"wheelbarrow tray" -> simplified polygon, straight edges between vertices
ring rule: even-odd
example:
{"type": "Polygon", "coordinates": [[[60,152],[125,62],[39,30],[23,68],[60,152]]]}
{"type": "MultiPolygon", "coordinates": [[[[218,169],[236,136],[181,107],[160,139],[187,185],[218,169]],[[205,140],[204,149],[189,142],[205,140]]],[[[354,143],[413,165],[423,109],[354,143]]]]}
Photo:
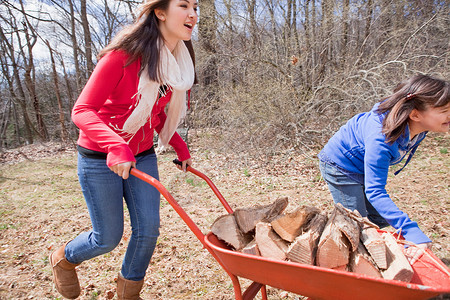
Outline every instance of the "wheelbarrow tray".
{"type": "MultiPolygon", "coordinates": [[[[354,300],[386,299],[401,300],[427,299],[441,294],[450,293],[450,270],[429,250],[417,261],[412,266],[414,273],[411,283],[392,280],[381,279],[349,272],[341,271],[303,264],[284,261],[234,251],[224,242],[220,240],[212,233],[204,234],[167,190],[159,181],[147,174],[132,167],[130,173],[157,188],[203,245],[223,268],[227,273],[232,281],[236,300],[242,300],[253,299],[259,291],[263,300],[267,299],[266,285],[315,299],[337,300],[341,299],[354,300]],[[248,279],[253,281],[243,294],[239,281],[239,277],[248,279]]],[[[204,179],[218,198],[228,213],[234,212],[217,188],[207,176],[189,166],[187,170],[204,179]]]]}
{"type": "Polygon", "coordinates": [[[226,269],[236,276],[249,279],[256,282],[315,299],[390,299],[394,300],[405,299],[411,300],[418,299],[427,299],[441,294],[450,292],[450,279],[446,266],[429,250],[413,265],[414,275],[410,283],[393,280],[382,279],[354,273],[286,261],[277,260],[233,251],[222,241],[217,238],[212,232],[205,236],[205,242],[212,250],[226,269]]]}

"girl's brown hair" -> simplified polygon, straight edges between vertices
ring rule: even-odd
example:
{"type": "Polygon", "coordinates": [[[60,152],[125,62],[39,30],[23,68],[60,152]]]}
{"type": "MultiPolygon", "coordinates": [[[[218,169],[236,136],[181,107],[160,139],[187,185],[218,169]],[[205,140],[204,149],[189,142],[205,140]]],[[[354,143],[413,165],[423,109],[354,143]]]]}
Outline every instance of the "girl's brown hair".
{"type": "Polygon", "coordinates": [[[393,94],[381,102],[376,113],[382,114],[386,113],[382,126],[382,132],[385,134],[387,143],[391,143],[398,139],[405,131],[409,120],[409,116],[413,109],[423,111],[430,107],[442,107],[447,105],[450,101],[450,88],[449,83],[443,80],[426,75],[416,75],[398,85],[395,89],[393,94]]]}
{"type": "MultiPolygon", "coordinates": [[[[160,49],[162,45],[163,38],[159,28],[158,19],[155,14],[155,9],[160,9],[164,11],[168,9],[171,0],[148,0],[140,6],[140,11],[134,23],[126,27],[119,32],[108,45],[99,52],[97,59],[99,59],[111,51],[116,50],[124,50],[129,56],[127,63],[128,65],[141,57],[141,72],[146,66],[148,71],[149,79],[160,83],[158,65],[160,49]]],[[[195,56],[191,40],[185,42],[195,66],[195,56]]]]}

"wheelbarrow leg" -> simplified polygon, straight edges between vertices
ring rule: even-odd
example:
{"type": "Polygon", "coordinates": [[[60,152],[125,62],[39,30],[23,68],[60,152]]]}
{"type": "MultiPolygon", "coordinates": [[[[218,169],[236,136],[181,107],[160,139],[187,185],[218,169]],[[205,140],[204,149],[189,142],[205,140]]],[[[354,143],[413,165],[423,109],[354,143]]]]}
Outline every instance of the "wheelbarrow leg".
{"type": "Polygon", "coordinates": [[[232,274],[228,273],[232,281],[235,294],[235,299],[238,300],[243,300],[242,293],[239,280],[238,280],[237,276],[236,276],[232,274]]]}
{"type": "Polygon", "coordinates": [[[263,285],[261,289],[262,299],[263,300],[267,300],[267,298],[266,285],[263,285]]]}
{"type": "Polygon", "coordinates": [[[241,288],[240,283],[238,277],[232,274],[229,274],[230,277],[232,281],[235,294],[235,299],[238,300],[250,300],[254,299],[258,292],[261,291],[262,299],[263,300],[267,300],[266,286],[262,284],[255,282],[254,282],[247,288],[243,294],[241,288]]]}
{"type": "Polygon", "coordinates": [[[254,299],[258,292],[261,291],[262,299],[263,300],[267,300],[266,287],[265,285],[255,282],[253,282],[246,290],[243,295],[243,299],[246,300],[250,300],[254,299]]]}

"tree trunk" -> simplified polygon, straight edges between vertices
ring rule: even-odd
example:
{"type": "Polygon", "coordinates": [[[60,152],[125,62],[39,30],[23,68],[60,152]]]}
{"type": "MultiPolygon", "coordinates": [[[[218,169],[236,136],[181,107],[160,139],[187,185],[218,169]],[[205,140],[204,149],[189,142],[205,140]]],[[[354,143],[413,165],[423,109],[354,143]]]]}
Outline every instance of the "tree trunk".
{"type": "Polygon", "coordinates": [[[273,61],[275,61],[275,63],[278,63],[280,54],[281,54],[279,42],[279,36],[276,25],[276,20],[274,10],[273,3],[269,2],[269,0],[266,0],[266,4],[269,11],[270,18],[271,22],[272,35],[273,39],[273,46],[275,50],[273,61]]]}
{"type": "Polygon", "coordinates": [[[74,8],[72,0],[68,0],[69,4],[70,13],[71,35],[70,34],[72,46],[73,61],[75,70],[76,80],[76,88],[77,94],[81,92],[83,84],[82,78],[84,77],[82,74],[79,61],[79,56],[78,51],[79,51],[76,32],[76,22],[74,8]]]}
{"type": "MultiPolygon", "coordinates": [[[[26,42],[27,54],[21,49],[20,53],[21,53],[24,63],[25,70],[24,75],[26,86],[33,104],[38,129],[38,133],[43,140],[46,141],[48,140],[48,132],[45,124],[36,90],[35,70],[33,52],[33,48],[36,44],[37,40],[37,36],[34,29],[31,24],[28,20],[23,4],[23,0],[20,0],[21,7],[23,15],[26,21],[22,23],[24,27],[23,28],[23,32],[25,36],[26,42]]],[[[19,31],[17,31],[17,37],[20,42],[19,31]]]]}
{"type": "Polygon", "coordinates": [[[258,55],[259,56],[261,49],[260,41],[258,32],[258,28],[256,20],[256,0],[246,0],[247,7],[247,11],[249,18],[250,26],[251,44],[258,55]]]}
{"type": "Polygon", "coordinates": [[[22,139],[20,133],[19,119],[18,116],[17,111],[16,104],[13,100],[12,103],[13,114],[14,124],[14,132],[16,143],[16,145],[21,145],[22,143],[22,139]]]}
{"type": "Polygon", "coordinates": [[[310,0],[306,0],[304,6],[304,25],[303,23],[305,38],[305,48],[303,52],[305,57],[302,61],[303,61],[303,72],[304,84],[308,90],[312,89],[311,88],[311,67],[310,69],[312,56],[311,35],[311,18],[309,6],[310,6],[310,0]]]}
{"type": "Polygon", "coordinates": [[[71,84],[71,82],[67,73],[64,60],[63,59],[61,53],[57,53],[59,54],[59,61],[61,65],[63,71],[65,84],[66,86],[68,99],[69,107],[69,111],[71,110],[75,102],[75,101],[71,84]]]}
{"type": "MultiPolygon", "coordinates": [[[[60,55],[60,64],[61,64],[64,76],[65,84],[67,91],[68,102],[69,102],[68,110],[69,120],[71,115],[71,111],[74,105],[75,101],[74,95],[73,94],[72,83],[66,71],[65,64],[61,54],[60,55]]],[[[69,122],[69,129],[68,131],[69,135],[69,139],[73,140],[74,139],[72,138],[77,136],[77,129],[78,129],[73,122],[69,122]]]]}
{"type": "Polygon", "coordinates": [[[322,43],[320,57],[320,63],[318,75],[319,80],[324,78],[329,68],[328,65],[333,59],[332,52],[332,33],[333,27],[332,29],[333,23],[333,5],[334,1],[330,0],[322,0],[321,8],[322,10],[322,20],[321,27],[322,25],[321,31],[322,43]]]}
{"type": "Polygon", "coordinates": [[[198,26],[200,45],[206,53],[207,60],[201,74],[201,78],[200,80],[206,89],[212,93],[217,89],[213,88],[218,84],[218,63],[216,55],[217,53],[217,42],[216,35],[217,27],[215,1],[213,0],[203,0],[201,7],[201,17],[198,26]]]}
{"type": "MultiPolygon", "coordinates": [[[[292,33],[292,0],[287,0],[286,8],[286,15],[284,16],[285,22],[284,29],[283,27],[284,35],[283,33],[284,40],[285,56],[288,56],[291,52],[292,43],[291,39],[292,33]]],[[[290,65],[288,65],[288,68],[290,68],[290,65]]]]}
{"type": "Polygon", "coordinates": [[[11,109],[11,105],[12,101],[8,99],[3,108],[3,112],[1,112],[0,117],[0,152],[2,151],[4,147],[7,147],[7,138],[6,134],[9,123],[9,121],[10,117],[9,117],[11,109]]]}
{"type": "Polygon", "coordinates": [[[349,0],[344,0],[343,7],[343,32],[341,50],[341,68],[344,68],[346,64],[346,60],[348,55],[348,46],[347,48],[349,33],[349,25],[350,21],[349,16],[349,0]]]}
{"type": "Polygon", "coordinates": [[[85,79],[86,80],[88,79],[94,68],[94,64],[92,58],[92,42],[89,25],[87,14],[86,0],[80,0],[81,10],[81,15],[82,25],[84,33],[85,51],[86,65],[87,69],[87,73],[85,79]]]}
{"type": "Polygon", "coordinates": [[[55,95],[57,100],[59,112],[59,120],[61,128],[60,127],[61,136],[61,140],[63,143],[67,142],[67,132],[65,124],[65,119],[63,107],[59,85],[58,79],[58,75],[56,69],[56,64],[54,59],[53,50],[51,47],[50,43],[47,39],[46,43],[49,50],[52,67],[53,74],[53,78],[55,91],[55,95]]]}
{"type": "Polygon", "coordinates": [[[22,112],[24,123],[24,129],[26,142],[29,144],[33,144],[33,137],[32,130],[33,126],[28,114],[27,110],[26,101],[26,96],[24,90],[23,90],[19,72],[19,67],[16,62],[14,44],[9,43],[4,33],[2,28],[0,26],[0,39],[2,43],[2,52],[7,55],[0,55],[0,59],[2,60],[2,71],[8,83],[8,86],[11,97],[20,105],[22,112]],[[13,78],[12,78],[10,77],[9,64],[12,68],[13,78]],[[8,56],[10,61],[6,64],[6,56],[8,56]],[[15,88],[13,79],[16,81],[16,86],[15,88]],[[16,90],[19,95],[16,94],[16,90]]]}

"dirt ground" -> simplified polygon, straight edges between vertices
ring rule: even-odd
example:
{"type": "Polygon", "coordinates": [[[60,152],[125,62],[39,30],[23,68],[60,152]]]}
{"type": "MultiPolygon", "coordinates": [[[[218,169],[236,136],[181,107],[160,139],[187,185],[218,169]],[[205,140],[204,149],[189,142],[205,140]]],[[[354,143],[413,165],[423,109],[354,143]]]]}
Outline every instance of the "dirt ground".
{"type": "MultiPolygon", "coordinates": [[[[48,255],[58,246],[90,228],[89,216],[80,190],[76,173],[76,154],[73,148],[50,143],[45,145],[33,145],[0,153],[0,299],[61,299],[52,284],[48,255]]],[[[191,132],[190,145],[195,168],[207,175],[214,183],[233,209],[237,208],[270,203],[281,196],[288,196],[290,202],[287,211],[302,205],[312,205],[329,212],[332,206],[332,200],[325,183],[321,180],[316,157],[317,151],[313,150],[306,152],[284,151],[273,157],[256,160],[242,153],[226,153],[210,149],[208,145],[215,143],[199,133],[191,132]]],[[[142,295],[143,299],[234,299],[233,287],[230,279],[187,227],[171,206],[162,198],[161,205],[161,234],[146,277],[142,295]]],[[[450,149],[449,134],[428,136],[406,169],[397,176],[390,175],[387,190],[398,206],[418,222],[423,231],[433,240],[433,252],[449,266],[450,260],[450,193],[448,176],[450,168],[450,149]]],[[[160,178],[163,184],[205,234],[215,219],[226,212],[205,182],[192,174],[178,171],[171,162],[175,156],[174,152],[167,152],[159,155],[160,178]]],[[[78,299],[115,299],[115,283],[130,233],[128,225],[120,245],[110,253],[85,262],[77,268],[82,288],[82,296],[78,299]]],[[[303,299],[303,297],[268,287],[268,299],[303,299]]],[[[240,280],[244,287],[249,285],[249,280],[240,280]]]]}

